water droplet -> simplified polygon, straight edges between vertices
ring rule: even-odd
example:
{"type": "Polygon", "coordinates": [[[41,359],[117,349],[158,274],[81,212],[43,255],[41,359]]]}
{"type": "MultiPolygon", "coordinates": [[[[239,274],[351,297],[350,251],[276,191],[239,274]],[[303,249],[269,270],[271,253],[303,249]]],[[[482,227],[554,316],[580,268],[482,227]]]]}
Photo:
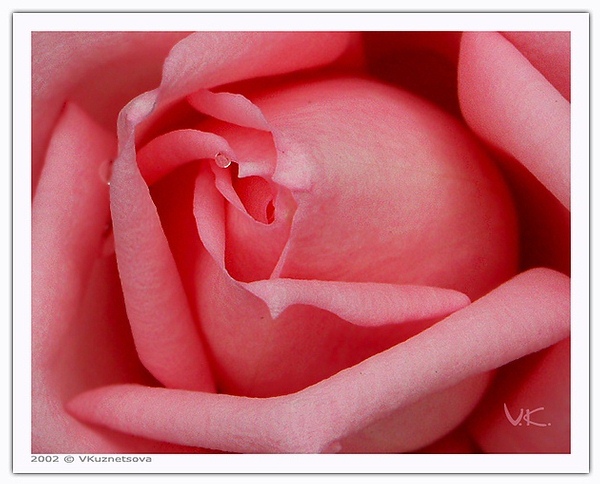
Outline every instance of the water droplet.
{"type": "Polygon", "coordinates": [[[105,184],[110,185],[110,180],[112,175],[113,159],[108,159],[110,160],[106,160],[100,164],[99,169],[99,174],[101,179],[105,184]]]}
{"type": "Polygon", "coordinates": [[[217,165],[222,168],[226,168],[230,166],[232,162],[232,160],[226,155],[220,152],[218,152],[215,156],[214,158],[217,165]]]}

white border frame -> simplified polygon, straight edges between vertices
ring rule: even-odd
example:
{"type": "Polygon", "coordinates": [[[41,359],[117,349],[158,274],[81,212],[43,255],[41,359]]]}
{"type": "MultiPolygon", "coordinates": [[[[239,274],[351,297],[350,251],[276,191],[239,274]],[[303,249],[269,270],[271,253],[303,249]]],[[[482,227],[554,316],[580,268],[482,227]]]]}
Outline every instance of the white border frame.
{"type": "Polygon", "coordinates": [[[590,48],[589,15],[585,13],[277,13],[270,14],[256,13],[118,13],[14,13],[13,20],[13,254],[15,268],[13,276],[13,471],[19,473],[196,473],[200,469],[205,473],[542,473],[579,473],[589,471],[589,231],[590,209],[589,176],[589,56],[590,48]],[[571,31],[572,47],[572,300],[572,454],[546,455],[517,454],[513,455],[423,455],[417,454],[383,455],[189,455],[185,454],[167,455],[152,454],[152,464],[78,464],[78,459],[72,464],[63,463],[43,465],[30,463],[31,408],[31,279],[31,190],[30,186],[31,92],[31,63],[14,61],[31,58],[31,32],[39,30],[62,31],[110,30],[114,31],[181,30],[359,30],[566,30],[571,31]]]}

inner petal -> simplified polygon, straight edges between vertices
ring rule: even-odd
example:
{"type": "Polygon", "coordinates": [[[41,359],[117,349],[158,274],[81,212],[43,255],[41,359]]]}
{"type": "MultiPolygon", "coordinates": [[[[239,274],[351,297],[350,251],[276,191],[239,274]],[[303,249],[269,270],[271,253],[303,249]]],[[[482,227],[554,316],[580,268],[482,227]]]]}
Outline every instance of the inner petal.
{"type": "Polygon", "coordinates": [[[273,222],[274,218],[274,197],[268,182],[262,178],[257,176],[242,178],[235,176],[233,179],[233,186],[248,213],[257,221],[264,224],[269,224],[273,222]]]}
{"type": "Polygon", "coordinates": [[[238,280],[246,282],[268,278],[274,270],[289,236],[291,217],[295,209],[294,202],[288,190],[274,183],[270,178],[277,160],[277,153],[272,134],[258,129],[245,127],[214,119],[210,119],[200,125],[199,129],[212,133],[227,141],[235,155],[235,159],[226,167],[215,167],[213,171],[217,188],[227,202],[225,208],[225,267],[231,276],[238,280]]]}
{"type": "Polygon", "coordinates": [[[299,180],[303,188],[293,190],[297,206],[288,243],[273,275],[286,278],[431,285],[458,290],[476,299],[512,275],[516,267],[516,222],[510,195],[499,173],[475,141],[455,119],[408,93],[365,80],[347,78],[326,80],[289,87],[254,100],[283,140],[274,179],[287,186],[299,180]]]}
{"type": "MultiPolygon", "coordinates": [[[[264,211],[268,199],[250,176],[242,176],[245,159],[256,160],[269,151],[262,131],[217,121],[199,127],[226,139],[239,158],[239,177],[235,177],[235,163],[227,169],[212,168],[223,194],[233,193],[240,203],[209,207],[205,185],[196,189],[198,232],[206,231],[211,211],[222,210],[218,224],[224,249],[213,260],[222,259],[221,268],[201,259],[197,271],[197,295],[203,331],[210,345],[221,390],[251,396],[281,394],[310,385],[422,330],[420,325],[414,333],[393,323],[387,328],[353,328],[347,319],[318,310],[307,295],[282,295],[297,301],[278,314],[269,313],[266,296],[253,297],[223,272],[223,266],[237,281],[273,283],[278,280],[359,283],[411,284],[451,288],[477,299],[511,275],[516,265],[515,226],[511,201],[500,177],[482,151],[454,119],[406,93],[373,82],[356,79],[335,79],[288,87],[255,100],[276,133],[277,164],[271,180],[277,181],[273,224],[264,224],[249,215],[251,205],[264,211]],[[292,197],[294,210],[286,212],[285,193],[292,197]]],[[[325,298],[336,299],[331,287],[321,290],[325,298]]],[[[297,284],[288,284],[285,291],[303,291],[297,284]]],[[[395,297],[387,300],[392,308],[403,304],[395,297]]],[[[355,298],[347,297],[348,305],[356,303],[355,298]]],[[[265,290],[272,295],[274,287],[265,290]]]]}

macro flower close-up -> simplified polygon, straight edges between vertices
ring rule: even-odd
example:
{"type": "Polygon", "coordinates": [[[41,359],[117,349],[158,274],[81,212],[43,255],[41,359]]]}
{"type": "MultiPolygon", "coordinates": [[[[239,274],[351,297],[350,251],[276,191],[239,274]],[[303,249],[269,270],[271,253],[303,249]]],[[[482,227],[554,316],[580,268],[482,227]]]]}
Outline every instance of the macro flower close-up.
{"type": "Polygon", "coordinates": [[[570,353],[571,189],[571,41],[569,32],[401,32],[54,32],[32,33],[32,453],[356,453],[569,453],[571,449],[570,353]]]}

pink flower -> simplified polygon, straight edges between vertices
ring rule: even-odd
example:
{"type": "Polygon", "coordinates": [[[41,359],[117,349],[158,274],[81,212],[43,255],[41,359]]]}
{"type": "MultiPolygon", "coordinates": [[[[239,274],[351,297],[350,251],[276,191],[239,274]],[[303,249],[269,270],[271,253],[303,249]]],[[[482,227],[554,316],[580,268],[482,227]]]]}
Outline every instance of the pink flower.
{"type": "Polygon", "coordinates": [[[569,452],[569,224],[570,164],[569,35],[559,33],[216,33],[36,33],[33,37],[33,323],[33,453],[191,452],[294,453],[344,452],[569,452]]]}

